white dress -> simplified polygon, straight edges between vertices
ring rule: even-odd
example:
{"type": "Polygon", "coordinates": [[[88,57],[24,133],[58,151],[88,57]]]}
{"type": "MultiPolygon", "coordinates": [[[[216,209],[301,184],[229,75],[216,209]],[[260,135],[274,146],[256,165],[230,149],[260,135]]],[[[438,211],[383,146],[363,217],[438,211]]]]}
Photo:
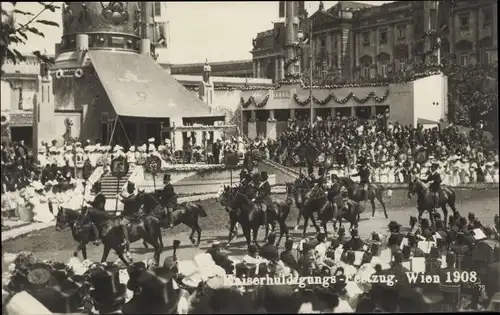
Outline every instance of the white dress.
{"type": "Polygon", "coordinates": [[[388,172],[389,174],[388,167],[385,165],[383,165],[380,169],[379,182],[384,184],[388,183],[388,172]]]}
{"type": "Polygon", "coordinates": [[[33,211],[34,215],[33,220],[39,222],[46,223],[51,222],[54,218],[54,216],[50,211],[48,203],[48,199],[44,196],[39,194],[37,194],[32,198],[31,198],[29,202],[33,205],[33,211]]]}
{"type": "Polygon", "coordinates": [[[388,169],[388,183],[395,183],[396,181],[396,169],[394,165],[394,162],[388,162],[390,163],[388,169]]]}
{"type": "Polygon", "coordinates": [[[461,184],[468,184],[470,181],[470,164],[468,163],[464,163],[461,172],[461,184]]]}
{"type": "Polygon", "coordinates": [[[499,169],[495,167],[493,169],[493,181],[496,183],[500,182],[499,181],[499,169]]]}
{"type": "Polygon", "coordinates": [[[487,166],[485,169],[485,182],[488,183],[493,183],[493,175],[492,168],[491,166],[487,166]]]}

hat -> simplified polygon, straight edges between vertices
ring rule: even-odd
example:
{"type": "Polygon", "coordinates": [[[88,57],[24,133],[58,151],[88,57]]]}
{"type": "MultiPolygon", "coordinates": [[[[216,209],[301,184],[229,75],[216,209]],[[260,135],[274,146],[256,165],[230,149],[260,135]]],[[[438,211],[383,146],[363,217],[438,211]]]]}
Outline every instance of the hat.
{"type": "Polygon", "coordinates": [[[156,149],[154,144],[152,143],[150,143],[148,147],[148,151],[151,151],[149,152],[154,151],[156,150],[156,149]]]}
{"type": "Polygon", "coordinates": [[[129,149],[129,152],[135,152],[135,146],[131,146],[129,149]]]}
{"type": "Polygon", "coordinates": [[[266,171],[262,171],[260,175],[261,179],[261,180],[265,181],[268,180],[268,175],[266,171]]]}
{"type": "Polygon", "coordinates": [[[399,223],[395,221],[391,221],[388,225],[388,227],[389,231],[393,231],[397,230],[401,227],[401,223],[400,225],[399,223]]]}
{"type": "Polygon", "coordinates": [[[45,147],[41,146],[40,148],[39,146],[38,152],[40,153],[44,153],[45,151],[45,147]]]}
{"type": "Polygon", "coordinates": [[[113,147],[113,152],[116,152],[121,151],[124,149],[119,145],[115,145],[114,149],[113,147]]]}
{"type": "Polygon", "coordinates": [[[170,181],[171,179],[171,175],[169,174],[164,174],[163,182],[164,181],[170,181]]]}
{"type": "Polygon", "coordinates": [[[153,138],[151,138],[149,139],[148,140],[149,143],[154,143],[155,141],[155,139],[153,138]]]}
{"type": "Polygon", "coordinates": [[[144,144],[138,147],[138,151],[143,152],[145,152],[147,148],[146,144],[144,144]]]}
{"type": "Polygon", "coordinates": [[[81,145],[81,143],[80,142],[76,142],[75,145],[76,147],[80,147],[81,145]]]}
{"type": "Polygon", "coordinates": [[[119,267],[115,265],[100,265],[92,270],[90,276],[90,282],[93,287],[90,294],[96,304],[96,308],[98,309],[103,306],[107,306],[119,304],[125,302],[125,298],[126,286],[119,281],[119,267]]]}

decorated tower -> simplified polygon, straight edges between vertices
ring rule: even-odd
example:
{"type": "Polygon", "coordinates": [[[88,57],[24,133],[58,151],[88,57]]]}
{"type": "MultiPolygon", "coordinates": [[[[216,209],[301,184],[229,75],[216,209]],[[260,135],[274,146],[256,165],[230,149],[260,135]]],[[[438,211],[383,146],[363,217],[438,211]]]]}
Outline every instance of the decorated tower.
{"type": "Polygon", "coordinates": [[[110,111],[99,108],[107,97],[94,69],[90,52],[95,51],[102,51],[138,54],[150,54],[151,49],[147,25],[152,15],[145,14],[152,6],[152,2],[66,2],[62,9],[63,33],[60,44],[56,44],[56,60],[48,78],[41,78],[39,85],[41,90],[37,98],[40,118],[36,127],[38,142],[56,140],[60,144],[67,140],[76,138],[93,139],[99,138],[101,132],[91,124],[87,124],[90,112],[94,114],[90,117],[98,117],[102,120],[111,120],[105,114],[110,111]],[[43,96],[49,92],[53,90],[53,95],[43,96]]]}
{"type": "Polygon", "coordinates": [[[280,1],[280,12],[284,6],[285,20],[286,41],[285,44],[285,79],[292,79],[300,74],[300,60],[301,52],[298,46],[299,42],[298,37],[300,19],[299,18],[304,12],[304,1],[280,1]]]}

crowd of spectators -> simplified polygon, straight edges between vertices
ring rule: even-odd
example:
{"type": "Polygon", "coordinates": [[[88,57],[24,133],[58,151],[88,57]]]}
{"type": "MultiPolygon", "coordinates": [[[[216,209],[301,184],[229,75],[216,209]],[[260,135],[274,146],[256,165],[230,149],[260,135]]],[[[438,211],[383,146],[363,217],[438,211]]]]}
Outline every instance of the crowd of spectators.
{"type": "Polygon", "coordinates": [[[454,184],[480,181],[485,182],[498,182],[498,156],[497,145],[479,128],[464,132],[454,125],[445,126],[441,125],[426,129],[422,124],[415,127],[401,125],[397,122],[388,121],[387,116],[379,115],[376,120],[363,122],[353,117],[347,118],[338,116],[316,121],[312,131],[308,121],[290,120],[287,131],[281,134],[278,139],[279,145],[274,154],[274,159],[279,163],[292,166],[308,166],[326,162],[333,171],[343,175],[355,171],[359,160],[366,157],[373,170],[374,182],[404,182],[410,173],[425,175],[432,162],[439,163],[441,174],[448,174],[447,184],[454,184]]]}

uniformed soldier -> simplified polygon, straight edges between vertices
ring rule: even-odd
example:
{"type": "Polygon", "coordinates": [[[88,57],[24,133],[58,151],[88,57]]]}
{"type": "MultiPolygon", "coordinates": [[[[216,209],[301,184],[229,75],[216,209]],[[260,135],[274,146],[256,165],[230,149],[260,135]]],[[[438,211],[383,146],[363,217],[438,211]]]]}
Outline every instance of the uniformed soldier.
{"type": "Polygon", "coordinates": [[[433,194],[434,204],[433,208],[435,209],[438,207],[439,199],[439,195],[441,190],[441,186],[442,180],[440,175],[437,171],[439,167],[439,163],[432,163],[431,166],[431,172],[427,178],[422,181],[425,183],[429,183],[429,188],[430,190],[433,194]]]}
{"type": "Polygon", "coordinates": [[[370,181],[371,173],[370,167],[368,164],[368,160],[367,158],[363,158],[361,159],[360,160],[360,165],[357,173],[350,175],[350,177],[357,176],[361,177],[360,178],[360,187],[362,190],[361,195],[362,193],[362,197],[361,200],[365,200],[370,185],[370,181]]]}
{"type": "MultiPolygon", "coordinates": [[[[93,201],[90,201],[86,200],[87,203],[94,209],[102,211],[105,211],[106,198],[102,192],[101,182],[100,181],[96,181],[93,185],[91,189],[91,193],[95,194],[93,201]]],[[[100,238],[100,234],[98,229],[96,225],[91,221],[90,220],[86,220],[87,222],[90,226],[93,231],[95,238],[95,242],[98,242],[100,238]]]]}
{"type": "Polygon", "coordinates": [[[311,164],[308,168],[308,176],[305,178],[308,180],[310,188],[311,186],[312,188],[315,182],[316,182],[316,178],[314,174],[314,169],[312,165],[311,164]]]}
{"type": "Polygon", "coordinates": [[[441,269],[439,273],[440,279],[440,290],[443,295],[444,301],[451,309],[451,310],[455,312],[457,311],[457,307],[461,284],[460,279],[457,280],[453,275],[459,272],[459,270],[455,268],[456,260],[456,254],[452,252],[448,252],[446,256],[446,268],[441,269]]]}
{"type": "Polygon", "coordinates": [[[125,244],[124,245],[128,248],[130,241],[129,241],[127,225],[130,223],[131,219],[135,216],[138,209],[137,202],[137,197],[136,193],[135,184],[129,181],[127,187],[126,194],[118,196],[119,200],[124,204],[122,215],[121,225],[124,236],[124,240],[125,244]]]}
{"type": "Polygon", "coordinates": [[[268,223],[267,216],[268,212],[275,211],[273,203],[271,197],[271,187],[268,181],[268,175],[266,171],[262,171],[260,175],[261,182],[257,190],[257,195],[252,201],[258,204],[260,203],[265,205],[266,208],[263,212],[265,227],[268,227],[268,223]]]}
{"type": "Polygon", "coordinates": [[[482,228],[484,227],[480,221],[476,218],[474,213],[470,212],[469,211],[468,218],[469,222],[468,226],[468,230],[473,230],[478,228],[482,228]]]}
{"type": "Polygon", "coordinates": [[[171,183],[171,175],[169,174],[165,174],[163,180],[164,187],[161,191],[160,202],[167,210],[167,212],[173,211],[176,206],[176,196],[175,192],[174,187],[171,183]]]}
{"type": "Polygon", "coordinates": [[[401,234],[400,230],[401,224],[395,221],[391,221],[388,225],[388,228],[391,234],[389,238],[387,243],[388,247],[399,247],[404,237],[403,234],[401,234]]]}

